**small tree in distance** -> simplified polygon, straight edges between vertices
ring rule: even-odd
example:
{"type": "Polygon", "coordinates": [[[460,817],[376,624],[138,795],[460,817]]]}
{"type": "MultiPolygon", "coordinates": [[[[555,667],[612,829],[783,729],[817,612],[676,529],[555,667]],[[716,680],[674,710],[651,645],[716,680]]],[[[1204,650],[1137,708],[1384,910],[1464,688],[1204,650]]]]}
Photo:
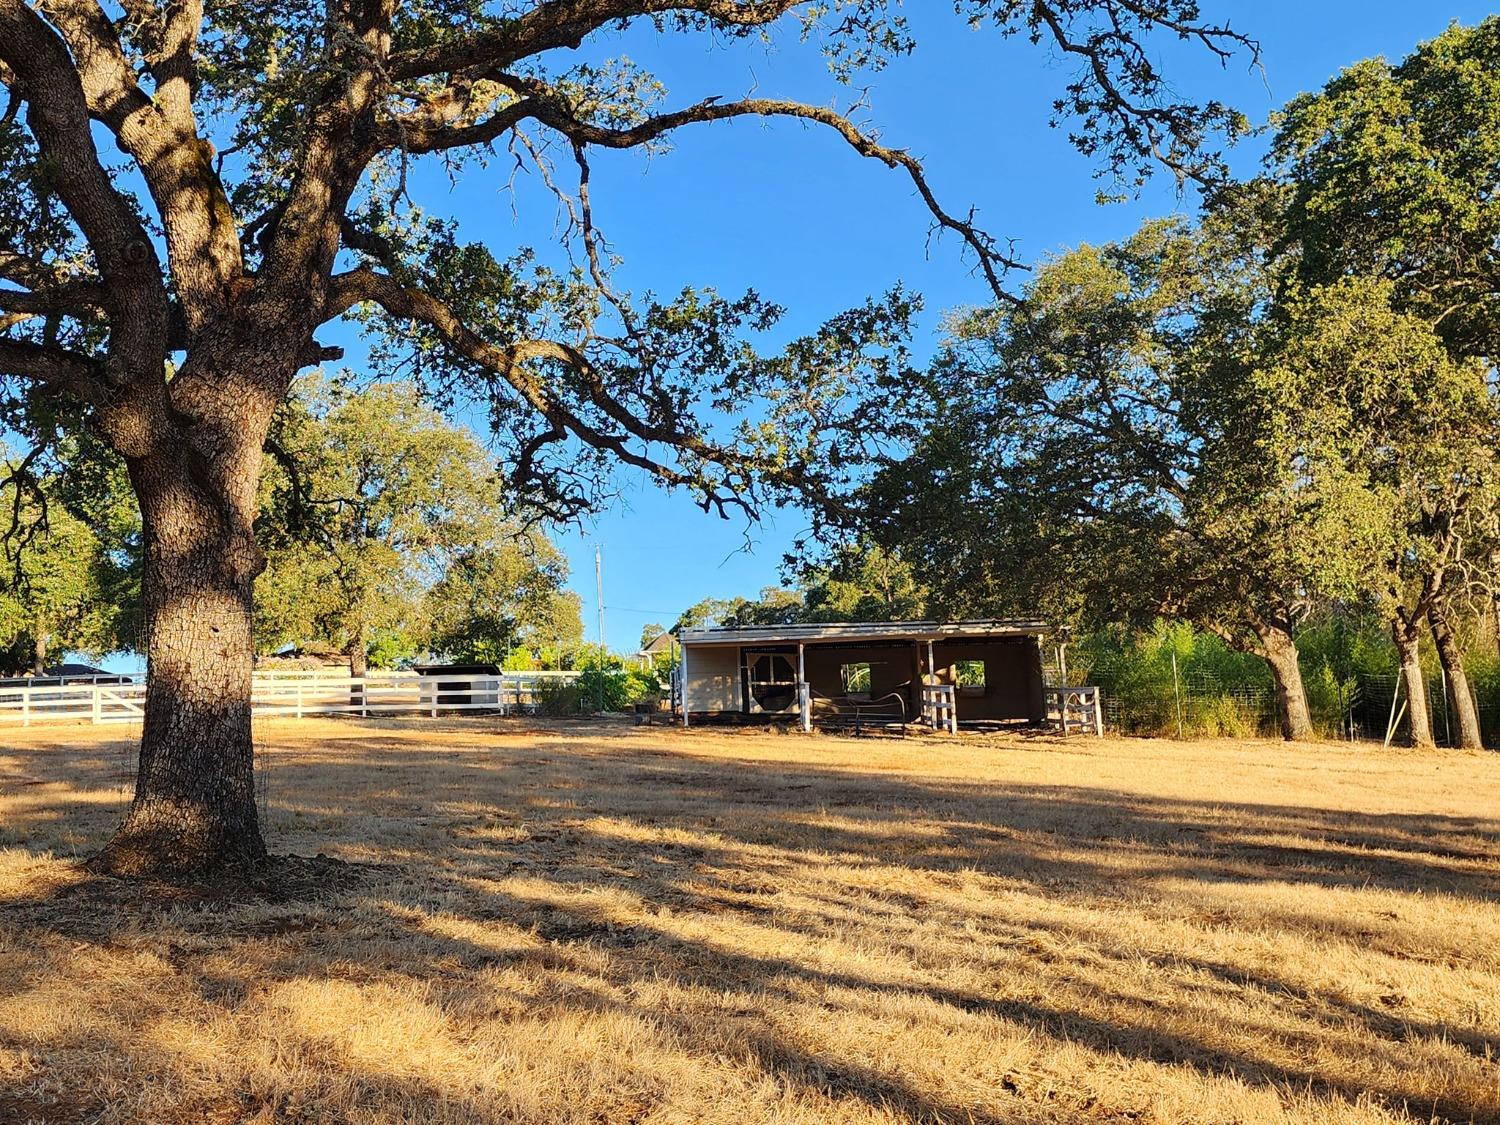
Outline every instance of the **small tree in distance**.
{"type": "Polygon", "coordinates": [[[423,649],[463,660],[502,661],[526,628],[553,624],[551,600],[560,596],[567,569],[559,554],[538,530],[524,528],[507,515],[508,496],[476,439],[425,404],[412,383],[392,382],[360,388],[346,377],[301,379],[272,426],[262,487],[264,515],[257,527],[269,564],[259,583],[255,612],[257,647],[265,653],[287,643],[319,642],[347,655],[352,676],[364,676],[373,643],[412,655],[423,649]]]}
{"type": "Polygon", "coordinates": [[[35,520],[24,542],[6,541],[0,557],[0,673],[44,674],[52,661],[71,650],[102,656],[118,646],[117,570],[100,540],[57,496],[53,480],[39,485],[45,509],[27,513],[35,520]]]}

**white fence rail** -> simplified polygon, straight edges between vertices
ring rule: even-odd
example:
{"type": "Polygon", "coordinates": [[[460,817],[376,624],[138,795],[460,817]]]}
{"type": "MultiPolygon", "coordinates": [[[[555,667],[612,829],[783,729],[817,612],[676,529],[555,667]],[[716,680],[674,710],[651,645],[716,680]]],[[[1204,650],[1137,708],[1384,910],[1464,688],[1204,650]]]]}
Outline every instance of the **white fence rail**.
{"type": "MultiPolygon", "coordinates": [[[[578,679],[577,672],[530,672],[493,675],[421,675],[413,673],[373,673],[362,678],[280,672],[255,676],[252,688],[252,710],[255,715],[274,716],[417,714],[435,718],[443,714],[482,711],[504,714],[534,713],[540,709],[549,684],[563,686],[578,679]]],[[[0,725],[29,725],[46,722],[118,723],[139,721],[144,713],[146,686],[144,682],[102,684],[80,683],[31,687],[0,685],[0,725]]]]}

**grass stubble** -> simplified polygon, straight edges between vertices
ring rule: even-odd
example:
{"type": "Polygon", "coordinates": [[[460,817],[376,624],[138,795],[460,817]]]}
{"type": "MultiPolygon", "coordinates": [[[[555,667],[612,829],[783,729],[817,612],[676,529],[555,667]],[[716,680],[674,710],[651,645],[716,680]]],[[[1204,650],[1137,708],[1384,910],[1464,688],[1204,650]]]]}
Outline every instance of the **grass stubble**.
{"type": "Polygon", "coordinates": [[[66,727],[7,730],[0,745],[0,1122],[589,1122],[1287,1122],[1500,1121],[1500,785],[1491,756],[1354,746],[997,736],[897,740],[476,719],[466,721],[266,722],[258,730],[269,842],[278,853],[325,857],[284,863],[263,884],[194,889],[134,885],[86,877],[77,863],[104,842],[127,796],[130,730],[66,727]]]}

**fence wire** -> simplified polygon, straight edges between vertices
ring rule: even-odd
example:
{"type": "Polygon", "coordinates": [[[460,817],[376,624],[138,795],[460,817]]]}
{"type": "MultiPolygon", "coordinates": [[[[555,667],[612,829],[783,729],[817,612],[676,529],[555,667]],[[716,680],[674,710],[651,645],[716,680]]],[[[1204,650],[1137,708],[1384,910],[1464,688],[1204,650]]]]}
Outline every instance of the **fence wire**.
{"type": "MultiPolygon", "coordinates": [[[[1089,679],[1104,686],[1106,717],[1111,728],[1128,734],[1200,736],[1275,736],[1279,722],[1274,689],[1271,684],[1224,683],[1210,673],[1182,674],[1177,681],[1131,674],[1104,666],[1093,669],[1089,679]]],[[[1307,692],[1313,725],[1321,736],[1340,739],[1409,741],[1410,734],[1409,708],[1402,706],[1404,687],[1398,692],[1399,675],[1363,674],[1339,684],[1317,684],[1307,692]]],[[[1442,676],[1433,676],[1426,683],[1428,710],[1435,738],[1440,745],[1457,745],[1458,732],[1451,691],[1442,676]]],[[[1500,747],[1500,700],[1480,696],[1476,701],[1486,746],[1500,747]]]]}

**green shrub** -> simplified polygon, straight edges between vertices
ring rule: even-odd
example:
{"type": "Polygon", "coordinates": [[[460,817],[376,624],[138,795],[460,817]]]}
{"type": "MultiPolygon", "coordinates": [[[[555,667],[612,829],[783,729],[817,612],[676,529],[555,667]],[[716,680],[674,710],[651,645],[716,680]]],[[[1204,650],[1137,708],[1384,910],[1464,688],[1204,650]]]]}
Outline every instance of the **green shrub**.
{"type": "Polygon", "coordinates": [[[538,709],[542,715],[553,717],[575,716],[584,711],[581,696],[577,683],[549,680],[545,680],[537,686],[538,709]]]}
{"type": "Polygon", "coordinates": [[[1188,623],[1159,621],[1148,631],[1109,630],[1080,639],[1078,672],[1103,689],[1111,723],[1126,733],[1157,736],[1177,735],[1179,728],[1187,737],[1246,736],[1259,732],[1266,725],[1271,686],[1268,669],[1259,658],[1234,650],[1214,634],[1197,631],[1188,623]],[[1173,658],[1177,665],[1174,681],[1173,658]]]}
{"type": "Polygon", "coordinates": [[[637,670],[606,670],[590,669],[583,672],[576,682],[580,706],[585,710],[622,711],[633,707],[636,703],[661,698],[661,685],[651,674],[637,670]]]}
{"type": "MultiPolygon", "coordinates": [[[[1069,650],[1070,682],[1096,684],[1103,689],[1108,722],[1122,733],[1151,736],[1175,736],[1180,728],[1187,737],[1239,737],[1276,733],[1274,687],[1266,663],[1256,655],[1235,650],[1218,637],[1183,622],[1159,621],[1148,629],[1112,628],[1079,636],[1069,650]]],[[[1351,725],[1358,736],[1383,738],[1397,689],[1398,665],[1387,623],[1369,611],[1342,607],[1324,610],[1303,624],[1296,638],[1305,691],[1316,731],[1321,737],[1347,738],[1351,725]]],[[[1486,745],[1500,747],[1500,659],[1487,639],[1471,637],[1466,666],[1477,701],[1486,745]]],[[[1441,672],[1431,645],[1424,642],[1421,655],[1428,683],[1431,715],[1438,738],[1444,738],[1445,722],[1441,672]]],[[[1396,737],[1404,737],[1404,726],[1398,726],[1396,737]]]]}
{"type": "Polygon", "coordinates": [[[1184,728],[1192,737],[1207,737],[1245,738],[1259,734],[1262,726],[1261,708],[1258,700],[1241,698],[1226,692],[1205,697],[1189,699],[1184,706],[1185,715],[1184,728]]]}
{"type": "Polygon", "coordinates": [[[1500,657],[1492,653],[1480,654],[1471,654],[1467,668],[1478,703],[1485,744],[1491,747],[1500,747],[1500,657]]]}

